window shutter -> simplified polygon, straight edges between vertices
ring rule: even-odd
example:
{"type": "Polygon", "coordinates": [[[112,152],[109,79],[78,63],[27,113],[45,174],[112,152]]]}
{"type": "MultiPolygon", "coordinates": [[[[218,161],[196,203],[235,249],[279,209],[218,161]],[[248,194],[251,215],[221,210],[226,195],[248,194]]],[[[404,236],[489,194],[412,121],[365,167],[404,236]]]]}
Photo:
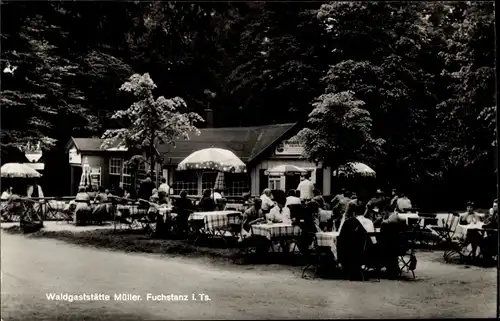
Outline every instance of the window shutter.
{"type": "Polygon", "coordinates": [[[259,175],[260,173],[259,186],[260,184],[258,192],[259,194],[260,195],[264,189],[268,188],[268,176],[266,175],[265,174],[266,169],[260,169],[259,175]]]}

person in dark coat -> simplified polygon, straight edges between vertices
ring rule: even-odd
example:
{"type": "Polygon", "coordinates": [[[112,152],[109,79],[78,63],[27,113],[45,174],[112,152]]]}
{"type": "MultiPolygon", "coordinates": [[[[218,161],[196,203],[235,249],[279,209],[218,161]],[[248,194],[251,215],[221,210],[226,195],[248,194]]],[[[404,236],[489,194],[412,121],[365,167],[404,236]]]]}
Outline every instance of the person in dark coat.
{"type": "Polygon", "coordinates": [[[204,189],[203,195],[198,205],[199,209],[204,212],[210,211],[214,211],[216,208],[216,204],[214,200],[211,196],[211,191],[210,189],[206,189],[205,191],[204,189]]]}
{"type": "Polygon", "coordinates": [[[141,182],[139,190],[139,198],[146,200],[149,200],[153,193],[152,192],[156,187],[154,183],[151,178],[151,174],[148,173],[145,179],[141,182]]]}
{"type": "Polygon", "coordinates": [[[184,189],[180,193],[180,198],[175,200],[174,211],[177,215],[176,222],[177,232],[181,234],[187,232],[188,226],[188,219],[190,215],[194,211],[194,207],[192,201],[187,198],[187,193],[184,189]]]}
{"type": "Polygon", "coordinates": [[[342,269],[346,272],[350,280],[362,280],[362,267],[364,251],[365,237],[366,231],[359,220],[357,220],[352,212],[350,213],[346,213],[347,215],[337,240],[337,254],[339,263],[342,265],[342,269]]]}

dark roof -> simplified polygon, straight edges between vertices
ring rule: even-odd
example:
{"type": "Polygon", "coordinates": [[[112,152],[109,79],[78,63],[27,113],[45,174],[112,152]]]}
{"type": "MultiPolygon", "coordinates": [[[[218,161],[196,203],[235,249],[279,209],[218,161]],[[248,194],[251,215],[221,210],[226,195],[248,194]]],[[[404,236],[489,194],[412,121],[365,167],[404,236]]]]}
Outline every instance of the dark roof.
{"type": "Polygon", "coordinates": [[[200,149],[212,147],[227,149],[231,151],[244,162],[247,163],[252,161],[278,141],[294,127],[297,123],[289,123],[285,124],[280,124],[249,127],[242,127],[210,128],[200,129],[200,135],[190,135],[190,140],[180,140],[176,141],[175,146],[165,145],[158,146],[158,151],[164,158],[164,165],[176,165],[192,153],[200,149]]]}
{"type": "Polygon", "coordinates": [[[102,141],[102,139],[98,138],[74,138],[72,137],[71,139],[76,148],[80,151],[102,151],[101,145],[102,141]]]}

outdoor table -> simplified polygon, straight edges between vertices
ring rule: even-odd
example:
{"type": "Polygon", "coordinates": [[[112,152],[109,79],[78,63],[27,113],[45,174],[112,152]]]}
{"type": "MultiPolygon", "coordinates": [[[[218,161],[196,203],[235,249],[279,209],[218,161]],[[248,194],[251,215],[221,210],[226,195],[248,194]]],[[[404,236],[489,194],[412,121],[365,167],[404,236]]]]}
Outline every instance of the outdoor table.
{"type": "Polygon", "coordinates": [[[280,247],[284,252],[285,248],[285,241],[301,236],[302,232],[301,228],[299,226],[290,224],[282,223],[274,223],[272,224],[260,224],[252,225],[252,233],[255,235],[263,236],[270,240],[271,242],[273,253],[274,251],[274,244],[272,243],[278,242],[280,247]]]}
{"type": "Polygon", "coordinates": [[[317,246],[320,247],[330,247],[333,254],[336,260],[337,260],[337,238],[340,233],[341,232],[320,232],[316,233],[316,238],[317,246]]]}
{"type": "Polygon", "coordinates": [[[223,211],[196,212],[195,212],[190,215],[188,220],[203,220],[205,225],[205,231],[206,231],[215,236],[219,232],[220,232],[225,228],[229,227],[230,223],[229,218],[226,216],[229,214],[241,213],[239,211],[229,210],[225,210],[223,211]]]}

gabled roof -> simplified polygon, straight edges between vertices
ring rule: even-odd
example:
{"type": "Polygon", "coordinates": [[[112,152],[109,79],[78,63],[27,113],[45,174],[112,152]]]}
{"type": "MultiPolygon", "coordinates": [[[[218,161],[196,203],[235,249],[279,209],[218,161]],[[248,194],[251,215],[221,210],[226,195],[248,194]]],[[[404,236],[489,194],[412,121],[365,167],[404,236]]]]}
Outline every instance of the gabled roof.
{"type": "Polygon", "coordinates": [[[101,148],[101,144],[103,140],[99,138],[77,138],[71,137],[71,138],[66,147],[67,150],[69,150],[73,144],[79,152],[92,152],[113,151],[128,151],[124,148],[117,148],[118,146],[113,147],[105,150],[106,149],[101,148]]]}
{"type": "Polygon", "coordinates": [[[164,159],[164,165],[176,165],[192,153],[201,149],[213,147],[227,149],[231,151],[245,163],[251,162],[264,152],[280,141],[290,130],[295,127],[296,123],[289,123],[285,124],[281,124],[247,127],[206,128],[200,130],[200,135],[190,135],[189,140],[176,140],[175,147],[170,145],[161,145],[157,149],[164,159]]]}

